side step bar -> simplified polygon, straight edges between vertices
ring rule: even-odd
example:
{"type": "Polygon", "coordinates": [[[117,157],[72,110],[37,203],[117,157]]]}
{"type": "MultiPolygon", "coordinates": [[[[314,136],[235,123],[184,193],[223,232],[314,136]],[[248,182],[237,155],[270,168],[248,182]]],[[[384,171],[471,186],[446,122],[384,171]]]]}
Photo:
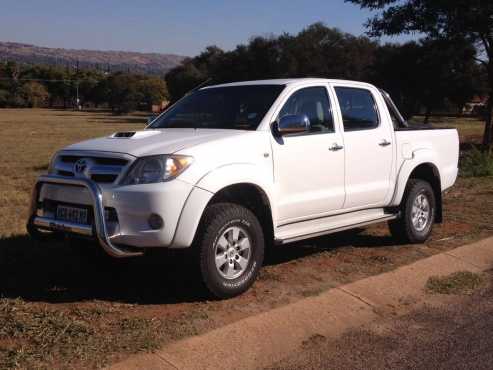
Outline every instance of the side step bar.
{"type": "Polygon", "coordinates": [[[143,252],[128,249],[115,245],[111,242],[104,216],[104,209],[102,192],[100,188],[96,183],[89,179],[81,178],[67,178],[56,175],[44,175],[39,177],[34,187],[31,201],[30,214],[27,226],[28,233],[35,239],[39,234],[39,230],[48,230],[56,232],[69,232],[85,236],[92,236],[96,238],[101,246],[109,256],[120,258],[125,257],[141,256],[143,252]],[[37,216],[38,200],[41,186],[46,183],[85,187],[88,189],[93,201],[94,217],[94,228],[88,225],[81,225],[49,218],[37,216]]]}
{"type": "Polygon", "coordinates": [[[354,224],[333,228],[318,232],[306,234],[298,236],[281,239],[276,239],[275,242],[277,244],[285,244],[307,239],[313,238],[334,233],[343,231],[355,228],[367,226],[373,224],[391,220],[395,219],[399,217],[399,213],[395,214],[391,214],[371,220],[354,224]]]}

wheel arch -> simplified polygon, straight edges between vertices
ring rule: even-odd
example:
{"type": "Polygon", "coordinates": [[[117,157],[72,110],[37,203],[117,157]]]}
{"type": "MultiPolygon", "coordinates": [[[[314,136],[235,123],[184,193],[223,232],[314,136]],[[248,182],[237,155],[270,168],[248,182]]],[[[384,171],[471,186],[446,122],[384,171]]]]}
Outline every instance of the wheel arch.
{"type": "Polygon", "coordinates": [[[264,239],[268,242],[273,240],[274,234],[274,229],[273,216],[271,204],[268,194],[262,187],[257,184],[249,182],[242,182],[228,185],[216,192],[207,205],[206,208],[212,204],[223,203],[233,203],[243,206],[253,212],[258,219],[262,227],[264,234],[264,239]]]}
{"type": "Polygon", "coordinates": [[[419,179],[427,182],[432,186],[436,201],[436,213],[435,222],[440,224],[443,220],[442,189],[440,173],[438,167],[430,161],[425,161],[425,160],[418,163],[415,163],[411,166],[407,166],[408,168],[401,170],[398,183],[398,188],[393,203],[394,205],[399,206],[403,200],[406,187],[410,179],[419,179]]]}
{"type": "Polygon", "coordinates": [[[269,177],[266,173],[260,170],[257,166],[248,164],[238,164],[220,167],[204,176],[196,185],[187,199],[181,213],[170,248],[183,248],[190,247],[195,239],[207,207],[214,203],[229,202],[244,206],[252,211],[257,217],[263,229],[266,243],[270,243],[274,236],[274,227],[275,211],[272,207],[272,200],[269,185],[264,182],[269,177]]]}

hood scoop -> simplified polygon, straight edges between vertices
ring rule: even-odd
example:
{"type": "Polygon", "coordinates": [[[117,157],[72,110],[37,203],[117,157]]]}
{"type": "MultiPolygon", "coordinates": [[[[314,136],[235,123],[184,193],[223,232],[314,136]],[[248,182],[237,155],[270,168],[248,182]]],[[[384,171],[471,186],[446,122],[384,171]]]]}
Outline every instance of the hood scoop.
{"type": "Polygon", "coordinates": [[[118,133],[114,133],[111,137],[116,138],[128,138],[132,137],[137,133],[135,132],[116,132],[118,133]]]}
{"type": "Polygon", "coordinates": [[[157,131],[144,130],[142,131],[127,131],[117,132],[109,136],[111,137],[108,138],[121,139],[138,139],[147,137],[152,136],[160,133],[157,131]]]}

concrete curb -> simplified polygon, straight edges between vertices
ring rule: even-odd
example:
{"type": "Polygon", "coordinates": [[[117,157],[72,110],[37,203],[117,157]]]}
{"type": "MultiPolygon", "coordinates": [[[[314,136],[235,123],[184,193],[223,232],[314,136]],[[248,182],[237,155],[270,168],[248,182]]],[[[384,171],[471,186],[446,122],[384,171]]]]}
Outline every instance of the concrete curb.
{"type": "Polygon", "coordinates": [[[303,342],[316,335],[322,335],[328,338],[337,338],[347,330],[358,327],[388,313],[400,315],[409,311],[424,303],[426,298],[423,288],[429,277],[437,275],[446,275],[460,271],[483,272],[493,267],[493,237],[481,241],[423,259],[390,272],[360,280],[325,292],[318,296],[304,299],[295,303],[247,318],[204,334],[172,343],[154,353],[137,355],[110,367],[111,370],[143,369],[187,370],[200,369],[256,369],[265,367],[286,357],[299,349],[303,342]]]}

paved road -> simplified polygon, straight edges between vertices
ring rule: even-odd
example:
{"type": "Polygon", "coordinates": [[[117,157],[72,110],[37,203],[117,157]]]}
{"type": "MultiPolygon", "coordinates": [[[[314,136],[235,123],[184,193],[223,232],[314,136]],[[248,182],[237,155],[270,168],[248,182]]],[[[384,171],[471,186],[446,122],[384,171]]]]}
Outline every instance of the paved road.
{"type": "Polygon", "coordinates": [[[429,305],[405,316],[399,318],[387,317],[360,329],[348,333],[336,341],[330,341],[322,337],[314,337],[302,345],[303,351],[274,366],[269,370],[314,369],[488,369],[493,369],[493,274],[488,274],[489,283],[487,287],[469,296],[432,296],[429,305]]]}

